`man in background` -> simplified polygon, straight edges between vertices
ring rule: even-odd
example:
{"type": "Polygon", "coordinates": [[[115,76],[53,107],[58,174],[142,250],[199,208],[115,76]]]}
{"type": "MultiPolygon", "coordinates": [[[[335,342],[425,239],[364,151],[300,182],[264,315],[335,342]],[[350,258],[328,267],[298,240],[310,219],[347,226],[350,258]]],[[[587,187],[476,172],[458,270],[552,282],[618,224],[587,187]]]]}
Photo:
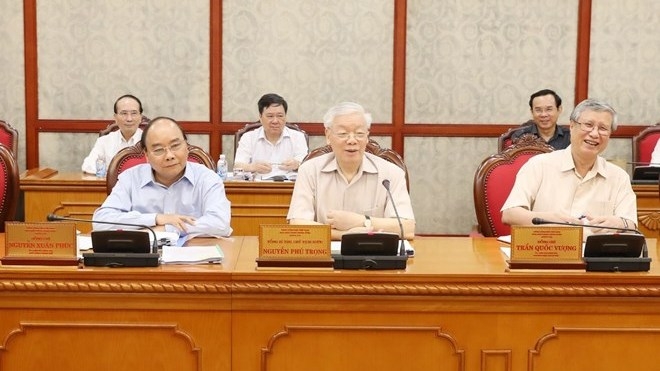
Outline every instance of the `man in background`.
{"type": "MultiPolygon", "coordinates": [[[[532,225],[532,219],[538,217],[546,220],[567,223],[586,224],[613,228],[636,229],[637,218],[636,197],[631,185],[628,173],[620,167],[609,162],[599,156],[607,147],[611,134],[617,128],[617,115],[613,108],[606,103],[588,98],[576,106],[570,117],[570,146],[565,149],[537,155],[530,158],[520,169],[510,194],[502,208],[502,222],[511,225],[532,225]]],[[[596,228],[591,231],[596,233],[609,232],[596,228]]]]}
{"type": "Polygon", "coordinates": [[[514,141],[522,135],[529,133],[541,138],[548,144],[556,149],[563,149],[569,146],[570,142],[570,133],[556,123],[562,111],[562,99],[558,94],[549,89],[543,89],[531,95],[529,101],[530,110],[532,115],[532,122],[515,131],[510,138],[514,141]]]}
{"type": "MultiPolygon", "coordinates": [[[[149,123],[142,134],[141,141],[148,163],[134,166],[122,172],[118,177],[118,181],[100,208],[95,211],[93,219],[99,221],[146,225],[160,231],[175,232],[187,239],[198,236],[222,237],[230,235],[232,231],[230,224],[230,203],[226,197],[223,183],[214,171],[201,164],[188,161],[188,146],[184,132],[175,120],[165,117],[158,117],[149,123]]],[[[94,230],[114,229],[113,225],[93,223],[94,230]]]]}
{"type": "Polygon", "coordinates": [[[305,161],[299,169],[287,218],[291,224],[327,224],[331,226],[331,238],[338,241],[344,233],[381,231],[401,234],[400,228],[393,205],[382,182],[387,179],[404,231],[404,238],[414,239],[415,221],[409,194],[407,188],[404,170],[396,165],[370,153],[365,153],[372,117],[360,104],[349,102],[345,102],[331,108],[323,117],[327,142],[333,151],[305,161]]]}
{"type": "Polygon", "coordinates": [[[304,133],[286,127],[288,106],[286,101],[279,95],[270,93],[261,97],[258,102],[258,108],[262,127],[245,133],[240,139],[236,153],[234,164],[234,168],[240,168],[246,171],[261,174],[264,179],[270,176],[295,171],[309,151],[304,133]]]}
{"type": "Polygon", "coordinates": [[[141,102],[137,97],[129,94],[119,97],[114,104],[114,116],[118,129],[97,139],[90,153],[84,160],[82,166],[82,171],[86,173],[96,174],[96,163],[97,159],[102,158],[106,167],[110,163],[112,159],[119,150],[134,145],[139,142],[143,131],[139,127],[143,117],[142,114],[143,110],[141,102]]]}

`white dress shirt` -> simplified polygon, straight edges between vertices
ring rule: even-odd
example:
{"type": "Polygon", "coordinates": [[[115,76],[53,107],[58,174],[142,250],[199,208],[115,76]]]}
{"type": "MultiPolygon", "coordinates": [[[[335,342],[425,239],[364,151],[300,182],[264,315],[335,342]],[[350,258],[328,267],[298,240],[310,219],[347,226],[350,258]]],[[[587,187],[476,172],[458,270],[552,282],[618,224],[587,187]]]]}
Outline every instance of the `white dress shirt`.
{"type": "Polygon", "coordinates": [[[103,156],[107,168],[113,157],[122,149],[137,144],[140,140],[142,135],[142,130],[138,128],[132,137],[128,141],[124,139],[119,129],[97,139],[90,153],[84,160],[82,166],[82,171],[86,173],[95,174],[96,172],[96,161],[99,156],[103,156]]]}

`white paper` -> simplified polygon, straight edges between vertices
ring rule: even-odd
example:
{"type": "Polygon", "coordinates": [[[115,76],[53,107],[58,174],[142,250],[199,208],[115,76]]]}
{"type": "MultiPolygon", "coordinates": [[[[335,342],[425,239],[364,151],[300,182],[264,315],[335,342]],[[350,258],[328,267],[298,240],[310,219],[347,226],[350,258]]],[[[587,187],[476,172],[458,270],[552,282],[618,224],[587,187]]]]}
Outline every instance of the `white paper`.
{"type": "Polygon", "coordinates": [[[216,245],[194,246],[172,246],[164,245],[162,251],[161,260],[163,264],[191,264],[214,263],[221,263],[224,257],[224,254],[220,247],[216,245]]]}
{"type": "Polygon", "coordinates": [[[78,251],[88,250],[92,249],[92,247],[91,236],[87,235],[82,235],[78,234],[76,237],[77,241],[77,247],[78,251]]]}

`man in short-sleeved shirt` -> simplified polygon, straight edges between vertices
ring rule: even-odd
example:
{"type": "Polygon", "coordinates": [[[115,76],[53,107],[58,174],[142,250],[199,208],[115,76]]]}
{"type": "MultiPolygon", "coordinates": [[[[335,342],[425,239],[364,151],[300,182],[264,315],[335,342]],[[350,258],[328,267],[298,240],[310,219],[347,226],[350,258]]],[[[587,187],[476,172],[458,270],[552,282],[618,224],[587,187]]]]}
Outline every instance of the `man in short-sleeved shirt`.
{"type": "MultiPolygon", "coordinates": [[[[564,223],[586,224],[615,228],[636,228],[637,219],[636,196],[631,186],[628,174],[621,168],[608,162],[598,155],[607,147],[612,131],[616,129],[616,113],[607,103],[588,99],[576,106],[571,116],[571,144],[567,149],[537,155],[529,159],[518,172],[514,186],[502,209],[502,222],[512,225],[531,225],[533,217],[564,223]]],[[[596,228],[592,232],[608,232],[596,228]]]]}
{"type": "Polygon", "coordinates": [[[343,233],[373,231],[382,231],[400,234],[400,227],[392,204],[382,183],[387,180],[404,228],[404,236],[409,239],[414,237],[415,220],[403,170],[397,166],[365,151],[368,140],[368,132],[371,122],[371,116],[359,104],[348,102],[332,107],[325,116],[326,138],[332,148],[332,152],[306,161],[300,166],[287,218],[291,224],[329,224],[332,228],[332,239],[341,239],[343,233]]]}
{"type": "Polygon", "coordinates": [[[303,133],[286,127],[288,106],[286,101],[280,96],[276,94],[266,94],[260,98],[258,105],[262,127],[245,133],[240,139],[234,161],[234,168],[241,168],[245,171],[257,173],[263,178],[267,178],[271,176],[285,174],[296,170],[308,152],[307,142],[303,133]]]}

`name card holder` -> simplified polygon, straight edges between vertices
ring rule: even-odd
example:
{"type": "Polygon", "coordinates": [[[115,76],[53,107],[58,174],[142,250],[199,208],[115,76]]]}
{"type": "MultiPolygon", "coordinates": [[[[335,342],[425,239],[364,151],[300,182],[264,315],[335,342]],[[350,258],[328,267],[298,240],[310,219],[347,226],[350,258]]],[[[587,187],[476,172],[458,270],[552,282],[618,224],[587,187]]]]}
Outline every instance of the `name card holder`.
{"type": "Polygon", "coordinates": [[[35,223],[5,222],[5,256],[1,259],[2,265],[40,265],[63,266],[74,266],[79,264],[77,252],[75,223],[35,223]]]}
{"type": "Polygon", "coordinates": [[[507,262],[510,269],[573,269],[584,270],[586,265],[582,258],[582,227],[562,226],[513,226],[511,230],[511,257],[507,262]]]}
{"type": "Polygon", "coordinates": [[[320,268],[333,269],[334,260],[331,256],[330,242],[331,234],[329,225],[303,225],[273,224],[260,226],[259,241],[259,256],[256,260],[257,268],[293,268],[316,269],[320,268]]]}

